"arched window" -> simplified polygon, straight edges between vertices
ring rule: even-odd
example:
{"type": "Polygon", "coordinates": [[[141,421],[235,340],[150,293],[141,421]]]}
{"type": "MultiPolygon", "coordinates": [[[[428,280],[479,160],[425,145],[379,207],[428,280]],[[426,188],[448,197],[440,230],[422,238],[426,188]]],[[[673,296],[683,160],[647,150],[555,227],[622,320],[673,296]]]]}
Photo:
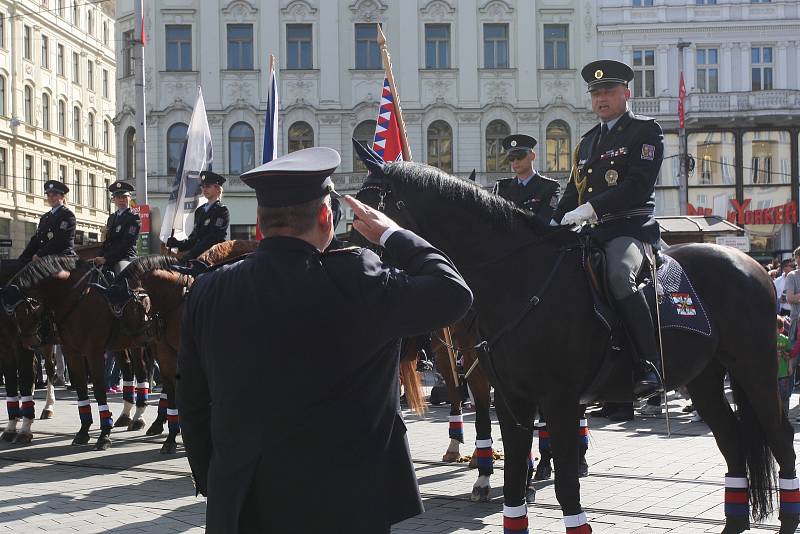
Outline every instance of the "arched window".
{"type": "Polygon", "coordinates": [[[175,123],[167,130],[167,173],[171,175],[176,173],[180,165],[182,156],[183,145],[186,139],[188,129],[188,125],[184,123],[175,123]]]}
{"type": "Polygon", "coordinates": [[[314,131],[308,123],[300,121],[290,125],[288,139],[288,153],[314,146],[314,131]]]}
{"type": "Polygon", "coordinates": [[[452,129],[449,124],[444,121],[438,120],[430,124],[427,131],[427,163],[449,173],[453,173],[453,149],[452,142],[453,136],[452,129]]]}
{"type": "Polygon", "coordinates": [[[486,156],[485,167],[487,172],[499,172],[508,171],[508,164],[502,144],[502,140],[510,134],[510,127],[503,120],[494,120],[487,125],[486,134],[486,156]]]}
{"type": "Polygon", "coordinates": [[[24,119],[27,124],[33,125],[33,111],[32,92],[32,88],[26,85],[24,88],[24,119]]]}
{"type": "Polygon", "coordinates": [[[110,152],[111,128],[109,121],[105,120],[103,127],[103,150],[108,153],[110,152]]]}
{"type": "Polygon", "coordinates": [[[87,142],[91,147],[95,147],[95,116],[93,112],[89,112],[87,118],[87,142]]]}
{"type": "MultiPolygon", "coordinates": [[[[353,138],[365,146],[371,148],[373,147],[374,136],[376,127],[376,120],[366,120],[357,125],[353,133],[353,138]]],[[[366,172],[367,168],[358,156],[354,150],[353,157],[353,168],[354,172],[366,172]]]]}
{"type": "Polygon", "coordinates": [[[551,122],[547,127],[546,134],[547,169],[550,171],[563,172],[568,172],[572,166],[571,155],[570,130],[568,125],[562,121],[559,120],[551,122]]]}
{"type": "Polygon", "coordinates": [[[252,127],[245,122],[238,122],[231,127],[229,131],[229,172],[232,174],[240,174],[249,170],[255,166],[255,153],[254,132],[252,127]]]}
{"type": "Polygon", "coordinates": [[[42,93],[42,128],[46,131],[50,131],[50,96],[46,93],[42,93]]]}
{"type": "Polygon", "coordinates": [[[134,127],[129,127],[126,131],[124,139],[125,139],[125,179],[130,181],[135,180],[136,163],[135,160],[135,151],[136,133],[134,127]]]}
{"type": "Polygon", "coordinates": [[[76,142],[81,142],[81,112],[79,106],[73,106],[73,137],[76,142]]]}
{"type": "Polygon", "coordinates": [[[6,96],[6,90],[5,77],[0,76],[0,116],[5,116],[6,114],[5,108],[6,96]]]}
{"type": "Polygon", "coordinates": [[[66,135],[65,129],[66,119],[65,115],[66,113],[65,109],[66,105],[63,100],[59,100],[58,105],[58,125],[57,123],[58,130],[58,134],[62,136],[66,135]]]}

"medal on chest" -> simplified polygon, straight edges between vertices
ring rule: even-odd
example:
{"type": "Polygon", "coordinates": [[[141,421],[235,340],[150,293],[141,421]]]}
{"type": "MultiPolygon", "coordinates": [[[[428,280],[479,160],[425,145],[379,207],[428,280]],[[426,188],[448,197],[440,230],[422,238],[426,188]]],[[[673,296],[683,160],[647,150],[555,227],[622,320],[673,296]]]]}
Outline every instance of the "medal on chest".
{"type": "Polygon", "coordinates": [[[47,239],[52,239],[54,237],[54,233],[52,231],[48,231],[47,235],[47,239]]]}
{"type": "Polygon", "coordinates": [[[613,186],[617,185],[618,177],[619,177],[618,172],[614,169],[610,169],[606,171],[604,178],[609,186],[613,186]]]}
{"type": "Polygon", "coordinates": [[[121,232],[122,226],[123,225],[117,225],[115,231],[117,233],[121,232]]]}

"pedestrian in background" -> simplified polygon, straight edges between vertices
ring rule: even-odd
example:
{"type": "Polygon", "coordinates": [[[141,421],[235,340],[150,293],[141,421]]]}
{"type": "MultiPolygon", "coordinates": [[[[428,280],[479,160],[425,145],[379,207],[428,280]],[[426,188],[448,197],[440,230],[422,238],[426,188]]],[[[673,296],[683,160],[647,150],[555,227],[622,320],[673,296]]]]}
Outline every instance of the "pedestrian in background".
{"type": "MultiPolygon", "coordinates": [[[[780,396],[784,407],[784,412],[788,418],[789,408],[789,402],[794,386],[793,378],[795,361],[797,355],[793,353],[788,336],[784,333],[789,327],[782,316],[777,315],[777,346],[778,368],[778,379],[780,396]]],[[[798,349],[800,352],[800,344],[798,349]]]]}
{"type": "Polygon", "coordinates": [[[776,290],[777,300],[778,314],[787,317],[791,315],[791,305],[787,302],[785,292],[785,283],[786,279],[791,272],[796,269],[796,262],[792,259],[787,259],[781,262],[781,270],[779,275],[775,277],[773,282],[776,290]]]}

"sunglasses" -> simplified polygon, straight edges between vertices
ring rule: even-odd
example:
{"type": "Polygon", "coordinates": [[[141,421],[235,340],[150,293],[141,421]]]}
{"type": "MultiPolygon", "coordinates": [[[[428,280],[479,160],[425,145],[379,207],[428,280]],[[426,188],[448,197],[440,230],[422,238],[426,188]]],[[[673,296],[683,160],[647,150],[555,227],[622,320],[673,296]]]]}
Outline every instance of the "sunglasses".
{"type": "Polygon", "coordinates": [[[506,158],[510,161],[520,160],[523,159],[528,156],[529,152],[515,152],[511,153],[508,153],[506,158]]]}

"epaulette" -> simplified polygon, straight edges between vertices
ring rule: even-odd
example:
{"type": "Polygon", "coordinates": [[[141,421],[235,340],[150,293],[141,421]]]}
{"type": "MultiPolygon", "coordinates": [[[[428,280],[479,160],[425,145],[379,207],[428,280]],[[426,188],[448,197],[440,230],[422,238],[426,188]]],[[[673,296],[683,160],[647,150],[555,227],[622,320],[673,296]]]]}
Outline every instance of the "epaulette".
{"type": "Polygon", "coordinates": [[[641,115],[633,114],[631,119],[636,120],[642,122],[646,122],[655,121],[655,118],[647,116],[641,115]]]}
{"type": "Polygon", "coordinates": [[[548,177],[540,174],[539,176],[546,181],[550,182],[554,182],[555,184],[559,184],[558,180],[551,178],[548,177]]]}
{"type": "Polygon", "coordinates": [[[509,178],[503,178],[496,181],[497,184],[511,182],[509,181],[516,179],[513,177],[509,178]]]}
{"type": "Polygon", "coordinates": [[[597,129],[600,128],[600,123],[597,123],[594,127],[583,134],[582,133],[582,137],[585,137],[597,129]]]}
{"type": "Polygon", "coordinates": [[[340,248],[336,249],[328,250],[322,253],[323,256],[345,253],[360,253],[363,247],[351,246],[349,247],[340,248]]]}

